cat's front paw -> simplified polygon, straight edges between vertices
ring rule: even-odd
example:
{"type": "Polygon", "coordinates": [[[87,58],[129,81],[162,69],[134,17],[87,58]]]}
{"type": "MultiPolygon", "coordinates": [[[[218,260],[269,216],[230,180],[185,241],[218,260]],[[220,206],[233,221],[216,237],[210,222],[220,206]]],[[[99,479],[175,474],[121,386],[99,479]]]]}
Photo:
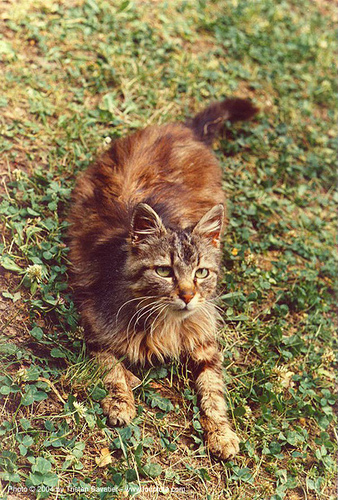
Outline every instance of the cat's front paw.
{"type": "Polygon", "coordinates": [[[222,427],[207,431],[205,435],[206,444],[212,454],[222,459],[227,459],[231,458],[236,455],[239,451],[239,443],[240,441],[236,434],[231,430],[229,426],[224,426],[222,427]]]}
{"type": "Polygon", "coordinates": [[[122,400],[117,398],[112,395],[109,395],[101,401],[101,406],[105,415],[107,416],[108,422],[110,426],[120,426],[120,427],[128,425],[133,419],[136,415],[136,410],[135,406],[134,401],[127,399],[122,400]]]}

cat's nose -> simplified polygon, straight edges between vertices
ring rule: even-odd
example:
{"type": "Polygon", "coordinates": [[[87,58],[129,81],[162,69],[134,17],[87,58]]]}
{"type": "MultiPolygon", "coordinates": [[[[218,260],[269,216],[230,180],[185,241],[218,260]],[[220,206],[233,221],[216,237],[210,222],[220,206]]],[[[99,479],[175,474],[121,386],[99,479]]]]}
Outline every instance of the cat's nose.
{"type": "Polygon", "coordinates": [[[184,301],[187,304],[192,300],[195,295],[195,292],[191,289],[182,289],[184,290],[180,290],[179,295],[180,299],[184,301]]]}

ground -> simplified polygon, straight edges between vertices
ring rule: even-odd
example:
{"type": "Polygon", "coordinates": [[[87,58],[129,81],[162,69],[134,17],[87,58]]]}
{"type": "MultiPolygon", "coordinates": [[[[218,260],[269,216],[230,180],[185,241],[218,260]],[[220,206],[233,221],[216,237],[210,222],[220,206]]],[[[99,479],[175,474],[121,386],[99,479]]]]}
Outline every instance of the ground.
{"type": "Polygon", "coordinates": [[[0,438],[1,496],[9,500],[34,498],[95,499],[136,497],[140,498],[269,500],[336,499],[335,370],[336,330],[334,308],[337,265],[334,247],[336,230],[336,157],[335,30],[337,13],[333,1],[284,2],[231,0],[195,1],[20,0],[0,2],[0,98],[1,250],[0,353],[2,362],[0,392],[2,399],[0,438]],[[120,430],[108,428],[99,403],[105,393],[98,371],[87,355],[81,326],[68,284],[67,211],[76,177],[111,140],[145,125],[185,119],[211,101],[227,96],[250,97],[261,111],[252,122],[229,127],[225,137],[213,146],[223,168],[229,222],[224,240],[223,275],[219,290],[219,305],[225,322],[218,333],[223,352],[229,414],[241,441],[241,453],[228,463],[214,459],[204,447],[194,389],[186,365],[175,364],[140,373],[142,384],[134,390],[139,414],[130,426],[120,430]]]}

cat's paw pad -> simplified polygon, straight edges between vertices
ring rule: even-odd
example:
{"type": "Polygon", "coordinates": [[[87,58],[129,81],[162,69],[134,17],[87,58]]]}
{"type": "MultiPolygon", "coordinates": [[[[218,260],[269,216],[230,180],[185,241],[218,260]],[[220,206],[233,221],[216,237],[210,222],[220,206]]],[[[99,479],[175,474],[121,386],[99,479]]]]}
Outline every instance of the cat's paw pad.
{"type": "Polygon", "coordinates": [[[231,458],[236,455],[239,451],[239,443],[240,441],[236,434],[228,427],[221,427],[206,433],[206,443],[211,453],[218,457],[222,459],[227,459],[231,458]]]}
{"type": "Polygon", "coordinates": [[[106,396],[101,402],[101,406],[103,410],[103,413],[107,416],[108,422],[110,426],[125,426],[129,424],[133,419],[136,415],[136,410],[135,406],[134,401],[128,400],[124,400],[118,399],[113,396],[106,396]]]}

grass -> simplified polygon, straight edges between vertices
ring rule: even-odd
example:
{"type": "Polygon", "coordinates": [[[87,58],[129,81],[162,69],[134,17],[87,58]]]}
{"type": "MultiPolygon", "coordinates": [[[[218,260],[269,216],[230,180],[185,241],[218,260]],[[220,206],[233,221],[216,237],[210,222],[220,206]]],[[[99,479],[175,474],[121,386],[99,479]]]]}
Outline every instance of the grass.
{"type": "Polygon", "coordinates": [[[66,2],[47,0],[27,0],[16,3],[1,3],[3,24],[0,46],[2,184],[1,299],[1,321],[0,354],[2,359],[0,449],[2,498],[101,499],[134,496],[140,490],[139,498],[246,499],[335,499],[335,356],[336,342],[334,309],[336,264],[334,246],[336,227],[335,162],[336,158],[335,9],[331,2],[256,1],[135,1],[73,0],[66,2]],[[228,196],[230,220],[224,243],[224,276],[220,288],[220,305],[224,311],[225,327],[220,331],[230,416],[242,441],[240,455],[228,463],[212,459],[203,445],[196,398],[186,367],[174,364],[142,373],[142,383],[135,391],[139,414],[131,426],[120,430],[108,428],[99,403],[105,393],[98,371],[87,356],[78,317],[67,282],[66,213],[77,172],[87,167],[109,138],[118,137],[144,125],[184,118],[209,102],[229,95],[250,96],[262,111],[254,122],[236,125],[214,147],[224,169],[224,189],[228,196]]]}

